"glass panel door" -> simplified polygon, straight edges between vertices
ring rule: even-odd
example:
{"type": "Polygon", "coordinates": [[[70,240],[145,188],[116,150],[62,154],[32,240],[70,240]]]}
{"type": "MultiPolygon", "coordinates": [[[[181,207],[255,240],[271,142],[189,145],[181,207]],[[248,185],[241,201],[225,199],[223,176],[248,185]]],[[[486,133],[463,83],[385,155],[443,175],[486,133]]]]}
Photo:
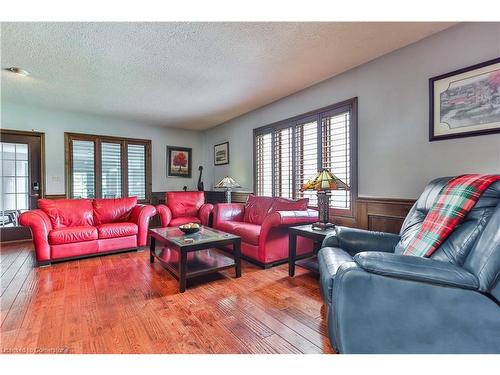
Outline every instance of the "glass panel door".
{"type": "Polygon", "coordinates": [[[0,229],[1,241],[10,241],[30,238],[30,229],[19,226],[19,216],[25,211],[37,208],[38,199],[43,196],[42,169],[42,143],[43,133],[26,132],[1,129],[0,150],[0,229]]]}
{"type": "Polygon", "coordinates": [[[29,209],[29,179],[28,156],[28,144],[0,142],[1,180],[0,188],[2,198],[0,202],[0,227],[13,227],[18,226],[18,218],[21,213],[29,209]]]}

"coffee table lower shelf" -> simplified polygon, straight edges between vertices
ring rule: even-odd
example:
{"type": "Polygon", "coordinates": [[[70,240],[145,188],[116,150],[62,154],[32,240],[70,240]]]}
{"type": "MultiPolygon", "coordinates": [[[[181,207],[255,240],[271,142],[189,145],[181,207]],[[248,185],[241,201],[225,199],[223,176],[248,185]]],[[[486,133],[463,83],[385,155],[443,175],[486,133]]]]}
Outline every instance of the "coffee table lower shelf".
{"type": "MultiPolygon", "coordinates": [[[[186,257],[186,279],[197,277],[217,272],[226,269],[236,267],[236,263],[233,258],[225,254],[221,249],[211,248],[188,253],[186,257]]],[[[158,260],[162,266],[179,279],[180,275],[180,259],[178,250],[166,247],[165,247],[154,250],[153,257],[158,260]]]]}
{"type": "Polygon", "coordinates": [[[183,233],[176,227],[164,227],[149,229],[150,249],[150,262],[154,263],[155,259],[179,281],[179,290],[182,294],[186,289],[187,279],[221,271],[233,267],[237,278],[241,276],[241,237],[207,227],[203,227],[196,233],[188,235],[183,233]]]}

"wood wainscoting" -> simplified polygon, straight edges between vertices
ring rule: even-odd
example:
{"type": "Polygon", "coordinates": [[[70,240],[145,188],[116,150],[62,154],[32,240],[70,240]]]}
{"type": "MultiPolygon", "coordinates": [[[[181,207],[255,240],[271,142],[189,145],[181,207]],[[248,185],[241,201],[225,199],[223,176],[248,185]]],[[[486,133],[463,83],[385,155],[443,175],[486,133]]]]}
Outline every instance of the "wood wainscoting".
{"type": "Polygon", "coordinates": [[[415,200],[403,199],[381,198],[358,197],[355,218],[348,217],[334,216],[332,221],[339,225],[350,226],[375,231],[395,233],[399,233],[404,220],[409,211],[415,202],[415,200]]]}

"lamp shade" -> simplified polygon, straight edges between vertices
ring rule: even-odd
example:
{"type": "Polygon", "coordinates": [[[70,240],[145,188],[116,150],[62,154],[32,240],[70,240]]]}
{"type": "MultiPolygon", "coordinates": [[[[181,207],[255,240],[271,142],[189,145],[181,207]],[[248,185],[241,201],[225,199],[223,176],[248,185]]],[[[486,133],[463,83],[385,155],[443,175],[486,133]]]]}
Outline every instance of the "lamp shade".
{"type": "Polygon", "coordinates": [[[241,186],[232,178],[228,176],[225,176],[217,185],[216,183],[215,188],[240,188],[241,186]]]}
{"type": "Polygon", "coordinates": [[[300,190],[302,191],[307,190],[325,191],[336,190],[349,190],[348,184],[346,184],[333,174],[326,169],[322,169],[324,170],[319,171],[316,176],[304,184],[300,190]]]}

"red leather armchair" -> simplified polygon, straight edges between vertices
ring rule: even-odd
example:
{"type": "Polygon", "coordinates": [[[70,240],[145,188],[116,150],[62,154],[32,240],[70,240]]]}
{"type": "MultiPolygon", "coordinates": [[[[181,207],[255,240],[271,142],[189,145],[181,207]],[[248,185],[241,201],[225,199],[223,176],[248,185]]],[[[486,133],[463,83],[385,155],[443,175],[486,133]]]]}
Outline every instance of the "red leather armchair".
{"type": "Polygon", "coordinates": [[[108,253],[135,249],[146,245],[149,220],[157,212],[152,205],[137,205],[137,197],[116,199],[66,199],[56,200],[40,199],[38,203],[39,209],[24,212],[19,219],[21,225],[30,227],[33,239],[38,265],[49,264],[53,261],[88,256],[95,254],[108,253]]]}
{"type": "Polygon", "coordinates": [[[187,192],[169,192],[165,193],[165,198],[166,204],[156,206],[156,209],[160,217],[162,227],[182,225],[188,223],[197,223],[207,226],[209,225],[210,215],[213,209],[213,204],[205,204],[204,192],[200,191],[191,191],[187,192]]]}
{"type": "MultiPolygon", "coordinates": [[[[213,213],[213,224],[214,228],[237,235],[241,237],[241,250],[243,257],[261,266],[265,267],[285,262],[288,258],[288,227],[298,225],[316,222],[318,218],[318,211],[307,209],[308,199],[292,200],[280,198],[255,196],[250,195],[246,204],[216,204],[213,213]]],[[[313,249],[313,242],[309,239],[298,237],[297,242],[298,255],[309,252],[313,249]]]]}

